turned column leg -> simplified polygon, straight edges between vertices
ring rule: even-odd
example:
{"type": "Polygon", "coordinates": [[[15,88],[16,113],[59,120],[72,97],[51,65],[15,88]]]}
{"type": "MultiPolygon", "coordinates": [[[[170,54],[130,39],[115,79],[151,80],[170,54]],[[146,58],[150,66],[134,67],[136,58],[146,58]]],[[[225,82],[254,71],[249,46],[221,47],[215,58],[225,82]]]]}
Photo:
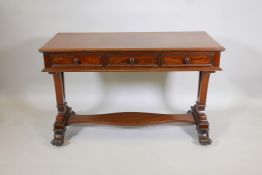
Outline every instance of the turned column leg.
{"type": "Polygon", "coordinates": [[[199,140],[200,144],[205,145],[211,144],[212,140],[209,137],[209,125],[205,111],[207,95],[208,85],[210,74],[212,72],[207,72],[201,71],[200,70],[199,75],[198,92],[197,101],[195,105],[191,107],[191,111],[195,120],[196,124],[196,128],[198,132],[199,140]]]}
{"type": "Polygon", "coordinates": [[[54,82],[56,95],[56,99],[58,112],[56,116],[56,119],[54,125],[54,139],[50,142],[54,145],[59,146],[63,144],[64,142],[64,136],[68,119],[70,116],[72,112],[70,107],[68,107],[65,98],[64,77],[64,73],[62,72],[56,72],[51,74],[53,74],[53,76],[54,82]]]}

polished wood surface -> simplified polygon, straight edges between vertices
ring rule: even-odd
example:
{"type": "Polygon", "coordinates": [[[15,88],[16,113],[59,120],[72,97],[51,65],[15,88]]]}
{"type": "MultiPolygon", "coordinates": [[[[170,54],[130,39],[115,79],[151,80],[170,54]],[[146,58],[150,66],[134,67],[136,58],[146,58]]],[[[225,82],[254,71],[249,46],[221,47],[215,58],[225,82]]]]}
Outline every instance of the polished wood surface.
{"type": "Polygon", "coordinates": [[[219,67],[220,59],[220,52],[187,51],[183,52],[158,51],[136,52],[103,52],[74,52],[62,53],[58,52],[44,53],[45,68],[42,71],[49,72],[94,72],[106,72],[106,71],[110,72],[115,71],[115,72],[126,71],[141,71],[145,72],[156,71],[197,71],[195,70],[204,71],[217,71],[222,69],[219,67]]]}
{"type": "Polygon", "coordinates": [[[209,135],[209,124],[205,112],[208,86],[210,74],[220,70],[220,52],[225,49],[215,41],[205,32],[157,32],[146,33],[141,32],[137,33],[59,33],[55,36],[45,45],[39,50],[43,53],[44,63],[44,67],[43,71],[53,74],[56,95],[57,107],[58,111],[54,125],[54,137],[52,141],[53,145],[59,146],[63,144],[66,127],[71,124],[83,123],[96,124],[103,124],[127,126],[153,124],[171,122],[183,122],[195,124],[197,129],[199,142],[203,145],[207,145],[211,143],[209,135]],[[65,83],[64,72],[162,72],[164,71],[198,71],[199,75],[197,99],[196,103],[186,114],[163,114],[132,112],[128,112],[101,114],[77,115],[67,104],[65,94],[65,83]]]}
{"type": "Polygon", "coordinates": [[[144,125],[155,124],[173,122],[185,122],[194,124],[195,122],[194,118],[193,118],[192,114],[160,114],[152,113],[132,112],[124,112],[120,113],[110,113],[106,114],[86,115],[72,115],[68,121],[68,124],[86,123],[97,124],[113,125],[126,126],[140,126],[144,125]]]}
{"type": "Polygon", "coordinates": [[[40,52],[70,52],[103,51],[144,51],[222,51],[225,49],[213,39],[205,32],[200,31],[198,32],[143,32],[109,33],[57,33],[49,42],[39,49],[40,52]]]}

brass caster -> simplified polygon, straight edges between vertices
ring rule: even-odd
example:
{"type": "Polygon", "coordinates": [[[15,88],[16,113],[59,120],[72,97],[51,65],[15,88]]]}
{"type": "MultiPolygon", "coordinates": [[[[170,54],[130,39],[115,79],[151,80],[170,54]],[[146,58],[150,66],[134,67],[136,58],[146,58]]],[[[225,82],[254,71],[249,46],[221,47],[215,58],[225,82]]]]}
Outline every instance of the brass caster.
{"type": "Polygon", "coordinates": [[[204,131],[203,133],[203,131],[199,133],[199,143],[202,145],[209,145],[213,142],[212,141],[209,137],[207,132],[209,131],[204,131]]]}
{"type": "Polygon", "coordinates": [[[63,145],[64,141],[64,136],[65,130],[63,129],[54,129],[55,134],[54,132],[54,138],[51,142],[52,145],[59,146],[63,145]]]}

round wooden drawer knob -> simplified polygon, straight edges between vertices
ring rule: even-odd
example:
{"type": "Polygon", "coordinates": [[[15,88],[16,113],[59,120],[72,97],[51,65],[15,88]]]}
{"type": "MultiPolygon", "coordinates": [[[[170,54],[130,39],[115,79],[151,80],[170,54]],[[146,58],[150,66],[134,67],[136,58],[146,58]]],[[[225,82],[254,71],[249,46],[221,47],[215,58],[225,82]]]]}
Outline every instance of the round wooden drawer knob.
{"type": "Polygon", "coordinates": [[[188,57],[187,56],[184,60],[185,65],[186,64],[190,64],[190,58],[188,57]]]}
{"type": "Polygon", "coordinates": [[[128,60],[129,64],[133,65],[131,64],[135,64],[136,61],[135,58],[129,58],[129,62],[128,60]]]}
{"type": "Polygon", "coordinates": [[[79,65],[77,64],[81,64],[81,62],[79,58],[74,58],[73,63],[79,65]]]}

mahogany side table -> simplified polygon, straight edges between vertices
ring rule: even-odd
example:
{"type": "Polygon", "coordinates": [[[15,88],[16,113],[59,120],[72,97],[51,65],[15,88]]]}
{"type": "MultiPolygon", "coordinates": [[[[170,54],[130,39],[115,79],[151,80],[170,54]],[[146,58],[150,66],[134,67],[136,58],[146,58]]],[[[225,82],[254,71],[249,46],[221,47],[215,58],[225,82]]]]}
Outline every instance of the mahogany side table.
{"type": "Polygon", "coordinates": [[[66,126],[78,123],[106,124],[113,125],[121,125],[125,126],[153,124],[168,122],[188,122],[196,125],[200,144],[207,145],[211,143],[209,136],[209,124],[205,112],[208,84],[210,73],[221,70],[220,65],[220,54],[225,48],[219,44],[214,40],[205,32],[130,32],[128,33],[58,33],[38,51],[43,52],[44,63],[44,67],[43,71],[53,75],[56,95],[57,107],[58,111],[54,125],[54,139],[50,142],[54,145],[58,146],[63,145],[66,126]],[[199,71],[199,77],[198,90],[196,103],[186,114],[159,114],[151,113],[129,112],[87,115],[78,115],[67,105],[65,95],[65,87],[64,72],[159,72],[161,71],[199,71]]]}

